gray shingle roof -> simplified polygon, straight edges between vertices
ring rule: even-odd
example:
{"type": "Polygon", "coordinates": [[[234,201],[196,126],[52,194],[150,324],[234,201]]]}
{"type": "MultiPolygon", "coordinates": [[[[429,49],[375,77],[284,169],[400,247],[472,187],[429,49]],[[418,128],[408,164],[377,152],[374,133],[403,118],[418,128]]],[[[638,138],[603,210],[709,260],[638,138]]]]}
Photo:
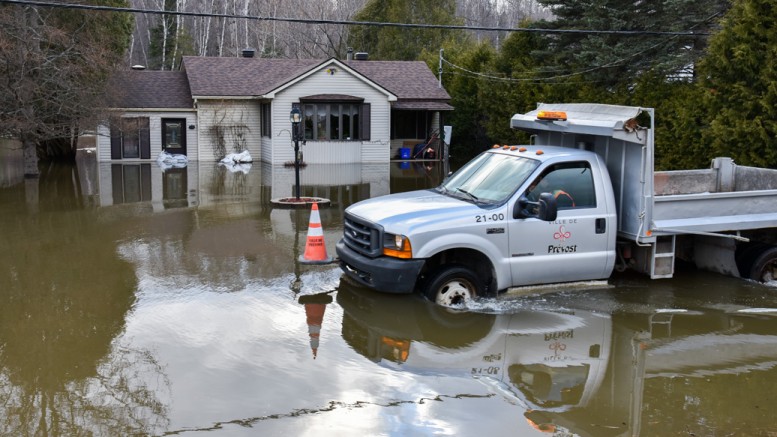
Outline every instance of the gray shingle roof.
{"type": "Polygon", "coordinates": [[[347,65],[394,94],[400,99],[450,100],[450,96],[444,89],[439,87],[437,79],[427,65],[421,61],[345,61],[347,65]]]}
{"type": "MultiPolygon", "coordinates": [[[[324,64],[328,60],[311,60],[227,57],[187,57],[183,58],[182,71],[125,71],[116,75],[113,82],[114,86],[108,97],[109,107],[134,108],[193,108],[193,97],[250,97],[264,95],[286,84],[319,65],[324,64]]],[[[346,65],[376,84],[397,96],[398,100],[394,105],[398,109],[452,110],[449,104],[450,97],[444,89],[439,87],[436,77],[423,61],[341,61],[346,65]]]]}
{"type": "Polygon", "coordinates": [[[182,68],[186,71],[193,96],[256,96],[265,94],[289,81],[322,62],[321,60],[306,60],[263,58],[219,57],[183,57],[182,68]]]}
{"type": "Polygon", "coordinates": [[[192,96],[185,73],[180,71],[163,71],[131,70],[121,72],[114,76],[110,84],[107,99],[107,106],[118,108],[174,108],[189,109],[193,108],[192,96]]]}
{"type": "MultiPolygon", "coordinates": [[[[289,82],[318,65],[323,64],[327,60],[307,60],[255,58],[184,57],[183,67],[187,72],[193,96],[255,96],[265,94],[289,82]]],[[[447,101],[451,98],[446,91],[438,86],[437,80],[426,64],[421,61],[343,61],[343,63],[401,99],[443,100],[447,101]]]]}

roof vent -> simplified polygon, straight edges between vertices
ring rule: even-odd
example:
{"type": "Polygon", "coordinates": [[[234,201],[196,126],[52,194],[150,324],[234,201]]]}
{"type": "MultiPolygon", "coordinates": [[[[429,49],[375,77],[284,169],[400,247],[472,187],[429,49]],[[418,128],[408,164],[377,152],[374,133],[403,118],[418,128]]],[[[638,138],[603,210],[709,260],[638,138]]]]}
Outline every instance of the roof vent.
{"type": "Polygon", "coordinates": [[[353,48],[351,47],[347,47],[347,53],[346,60],[350,61],[351,60],[353,59],[353,48]]]}
{"type": "Polygon", "coordinates": [[[130,67],[132,68],[130,69],[135,70],[144,70],[147,68],[143,65],[137,64],[130,67]]]}
{"type": "Polygon", "coordinates": [[[356,52],[354,55],[354,59],[360,61],[364,61],[368,60],[368,53],[366,52],[356,52]]]}
{"type": "Polygon", "coordinates": [[[251,48],[246,48],[242,50],[242,57],[247,58],[253,58],[255,54],[255,49],[251,48]]]}

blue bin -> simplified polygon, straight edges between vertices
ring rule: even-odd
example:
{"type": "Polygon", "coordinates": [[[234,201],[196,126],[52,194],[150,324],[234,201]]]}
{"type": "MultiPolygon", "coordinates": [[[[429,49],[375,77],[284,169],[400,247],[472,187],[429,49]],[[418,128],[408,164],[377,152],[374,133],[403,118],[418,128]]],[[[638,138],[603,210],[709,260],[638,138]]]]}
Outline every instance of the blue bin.
{"type": "Polygon", "coordinates": [[[400,148],[400,158],[403,159],[410,159],[411,155],[411,150],[408,148],[400,148]]]}

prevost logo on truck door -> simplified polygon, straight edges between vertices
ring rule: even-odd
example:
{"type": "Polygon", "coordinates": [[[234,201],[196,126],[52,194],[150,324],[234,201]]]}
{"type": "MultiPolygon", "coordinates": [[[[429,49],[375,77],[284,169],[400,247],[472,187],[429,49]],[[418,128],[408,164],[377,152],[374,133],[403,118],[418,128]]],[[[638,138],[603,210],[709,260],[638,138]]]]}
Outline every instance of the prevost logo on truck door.
{"type": "Polygon", "coordinates": [[[512,286],[518,286],[552,282],[562,282],[597,279],[601,276],[602,266],[606,259],[607,239],[595,233],[595,223],[598,207],[559,210],[557,221],[547,222],[531,218],[508,222],[508,228],[512,286]]]}
{"type": "Polygon", "coordinates": [[[572,241],[573,235],[571,231],[567,229],[566,224],[568,223],[573,224],[577,223],[577,219],[568,219],[563,220],[558,220],[550,224],[554,227],[558,226],[556,230],[553,233],[553,239],[560,244],[554,244],[548,245],[547,253],[551,254],[570,253],[577,252],[577,244],[571,244],[567,242],[572,241]]]}

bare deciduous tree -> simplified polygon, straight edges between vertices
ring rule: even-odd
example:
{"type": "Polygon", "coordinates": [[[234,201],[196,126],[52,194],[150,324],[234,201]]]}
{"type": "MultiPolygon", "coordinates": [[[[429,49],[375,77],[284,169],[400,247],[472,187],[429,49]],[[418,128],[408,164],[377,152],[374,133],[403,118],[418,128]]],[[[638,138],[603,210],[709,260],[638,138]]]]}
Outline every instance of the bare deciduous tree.
{"type": "Polygon", "coordinates": [[[78,132],[78,123],[93,116],[103,92],[100,86],[123,56],[131,30],[131,16],[127,14],[111,13],[94,14],[83,11],[32,6],[8,5],[0,8],[0,86],[0,134],[17,138],[22,142],[25,156],[25,175],[38,176],[37,159],[73,155],[75,151],[75,141],[65,144],[52,140],[74,139],[78,132]]]}
{"type": "MultiPolygon", "coordinates": [[[[177,16],[173,41],[158,41],[157,44],[178,44],[183,37],[190,41],[192,46],[185,49],[181,45],[171,52],[177,57],[184,55],[211,56],[240,56],[243,48],[255,48],[259,57],[312,58],[344,57],[349,26],[338,24],[315,23],[322,20],[352,21],[355,14],[365,6],[367,0],[332,0],[320,2],[311,2],[303,0],[224,0],[220,2],[213,0],[175,0],[176,8],[167,8],[203,16],[177,16]],[[304,23],[284,21],[283,18],[305,19],[312,22],[304,23]]],[[[514,27],[523,19],[549,18],[550,14],[548,9],[541,6],[534,0],[457,0],[457,15],[463,19],[466,25],[485,27],[514,27]]],[[[161,14],[136,14],[137,27],[128,59],[129,64],[154,65],[148,54],[152,29],[165,24],[161,14]]],[[[164,0],[131,0],[132,6],[140,9],[158,11],[164,10],[164,0]]],[[[487,39],[496,45],[506,35],[491,31],[480,31],[475,33],[478,39],[487,39]]],[[[161,65],[178,65],[178,61],[166,60],[161,65]]],[[[163,30],[162,35],[170,34],[163,30]]]]}

